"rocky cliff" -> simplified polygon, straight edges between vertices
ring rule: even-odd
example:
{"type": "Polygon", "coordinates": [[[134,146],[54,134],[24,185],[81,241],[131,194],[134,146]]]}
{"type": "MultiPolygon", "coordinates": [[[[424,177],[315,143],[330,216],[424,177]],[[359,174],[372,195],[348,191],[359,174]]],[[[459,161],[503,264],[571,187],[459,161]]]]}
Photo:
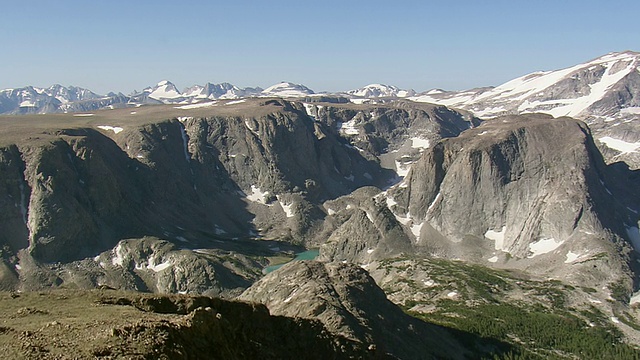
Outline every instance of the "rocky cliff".
{"type": "Polygon", "coordinates": [[[456,135],[470,126],[469,119],[461,114],[430,105],[389,107],[289,102],[277,99],[263,100],[254,99],[193,107],[173,106],[110,110],[93,114],[51,115],[51,120],[40,117],[3,118],[1,126],[8,130],[2,137],[1,161],[3,184],[0,195],[2,211],[3,283],[10,287],[26,284],[29,288],[72,283],[85,287],[103,284],[130,289],[161,291],[221,292],[245,287],[259,275],[268,258],[285,251],[296,251],[290,245],[319,246],[333,229],[325,224],[326,210],[321,204],[368,185],[384,186],[397,175],[393,170],[384,168],[375,154],[386,152],[411,139],[414,130],[433,139],[456,135]],[[168,247],[166,241],[176,248],[167,251],[206,263],[199,272],[210,274],[212,279],[200,279],[175,261],[152,256],[156,249],[168,247]],[[368,150],[357,148],[359,140],[376,138],[378,147],[368,150]],[[212,250],[213,256],[205,257],[200,251],[212,250]],[[120,276],[116,268],[131,276],[120,276]],[[187,273],[178,276],[178,267],[187,273]]]}
{"type": "Polygon", "coordinates": [[[446,139],[431,148],[413,165],[407,179],[386,194],[392,203],[391,208],[398,218],[406,221],[414,234],[415,247],[432,255],[469,259],[499,266],[525,268],[530,271],[571,279],[577,283],[585,282],[597,284],[605,280],[613,280],[622,275],[628,280],[635,255],[629,230],[637,220],[638,196],[629,183],[603,161],[585,124],[574,120],[531,115],[523,117],[504,117],[493,120],[456,138],[446,139]]]}
{"type": "Polygon", "coordinates": [[[258,302],[266,305],[272,315],[276,315],[320,320],[330,332],[362,344],[366,347],[402,359],[451,358],[466,358],[468,350],[463,346],[445,329],[413,319],[404,313],[387,299],[384,293],[375,283],[366,271],[352,264],[326,263],[311,261],[300,261],[285,266],[261,279],[244,292],[238,299],[258,302]]]}

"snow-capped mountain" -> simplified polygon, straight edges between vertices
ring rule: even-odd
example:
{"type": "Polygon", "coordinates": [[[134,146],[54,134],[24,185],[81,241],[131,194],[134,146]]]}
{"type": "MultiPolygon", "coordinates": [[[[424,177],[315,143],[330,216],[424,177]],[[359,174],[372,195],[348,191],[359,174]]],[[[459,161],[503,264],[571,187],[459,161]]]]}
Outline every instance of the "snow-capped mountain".
{"type": "Polygon", "coordinates": [[[514,79],[494,88],[482,88],[459,92],[450,92],[432,91],[413,97],[412,100],[435,103],[471,111],[478,116],[488,118],[507,114],[530,113],[546,113],[555,117],[568,116],[583,119],[594,116],[613,117],[626,113],[639,113],[640,106],[640,53],[628,51],[608,54],[590,61],[561,70],[536,72],[514,79]]]}
{"type": "MultiPolygon", "coordinates": [[[[414,101],[434,103],[470,111],[479,117],[488,118],[503,115],[541,112],[557,116],[571,116],[588,122],[593,128],[595,123],[607,123],[609,129],[613,126],[628,127],[627,122],[640,116],[640,53],[626,51],[608,54],[593,60],[561,70],[535,72],[510,81],[497,87],[486,87],[457,92],[452,92],[436,89],[417,94],[412,90],[405,90],[391,85],[371,84],[361,88],[335,94],[350,99],[354,103],[388,101],[399,98],[407,98],[414,101]]],[[[124,106],[138,106],[142,104],[190,104],[209,100],[254,97],[274,97],[293,98],[314,95],[314,91],[303,85],[289,82],[282,82],[266,88],[241,88],[229,83],[194,85],[181,91],[170,81],[164,80],[155,85],[128,96],[111,94],[103,96],[82,88],[54,85],[48,88],[27,87],[0,91],[0,113],[15,114],[81,111],[124,106]]],[[[640,142],[640,138],[635,138],[637,132],[629,132],[614,138],[632,144],[640,142]]]]}
{"type": "Polygon", "coordinates": [[[260,88],[246,88],[242,89],[234,85],[225,82],[225,83],[216,84],[208,83],[205,86],[195,85],[184,90],[183,95],[188,98],[191,98],[196,100],[205,99],[215,100],[216,99],[235,99],[257,95],[263,90],[260,88]]]}
{"type": "Polygon", "coordinates": [[[315,94],[312,90],[305,86],[300,84],[296,84],[288,82],[282,82],[269,87],[261,92],[260,96],[273,97],[303,97],[315,94]]]}
{"type": "Polygon", "coordinates": [[[164,102],[172,102],[176,99],[180,99],[184,98],[183,94],[180,92],[174,84],[166,80],[162,80],[156,85],[152,87],[145,88],[142,93],[147,93],[149,98],[155,99],[164,102]]]}
{"type": "Polygon", "coordinates": [[[434,90],[412,97],[411,100],[434,103],[467,110],[482,118],[491,118],[502,115],[532,113],[545,113],[556,117],[567,116],[582,120],[588,123],[601,150],[609,162],[624,161],[633,168],[640,168],[640,97],[640,53],[627,51],[611,53],[584,63],[560,70],[536,72],[514,79],[494,88],[481,88],[458,92],[449,92],[434,90]]]}
{"type": "Polygon", "coordinates": [[[72,86],[66,87],[56,84],[46,88],[41,88],[30,86],[14,89],[6,89],[0,91],[0,113],[19,114],[61,112],[69,103],[100,99],[104,97],[86,89],[72,86]]]}
{"type": "Polygon", "coordinates": [[[370,84],[358,89],[347,91],[347,94],[355,97],[368,98],[391,97],[405,98],[416,95],[415,91],[411,89],[407,90],[400,89],[395,86],[380,84],[370,84]]]}

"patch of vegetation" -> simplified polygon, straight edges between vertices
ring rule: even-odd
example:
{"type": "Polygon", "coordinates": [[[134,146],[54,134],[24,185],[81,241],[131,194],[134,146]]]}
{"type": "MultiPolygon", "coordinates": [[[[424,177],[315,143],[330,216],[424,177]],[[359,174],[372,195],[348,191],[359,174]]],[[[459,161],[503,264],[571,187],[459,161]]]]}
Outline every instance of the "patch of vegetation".
{"type": "Polygon", "coordinates": [[[607,286],[611,291],[611,297],[616,300],[620,302],[628,303],[630,299],[630,289],[627,288],[622,281],[617,281],[619,282],[611,283],[607,286]]]}
{"type": "Polygon", "coordinates": [[[481,304],[475,307],[470,307],[448,299],[438,301],[436,312],[425,314],[410,312],[414,316],[424,320],[473,334],[485,338],[512,344],[514,348],[505,354],[495,357],[495,359],[563,359],[576,357],[583,359],[640,359],[640,351],[622,342],[622,335],[614,326],[600,327],[591,327],[578,317],[569,315],[560,315],[541,311],[537,309],[527,309],[509,304],[481,304]]]}
{"type": "MultiPolygon", "coordinates": [[[[410,315],[454,330],[460,341],[477,350],[478,358],[491,359],[640,359],[640,350],[624,342],[623,334],[599,308],[589,304],[579,305],[572,303],[572,307],[568,307],[572,293],[592,294],[598,291],[592,288],[571,286],[558,280],[537,281],[515,273],[454,261],[439,259],[415,259],[410,261],[429,279],[436,285],[424,286],[418,283],[417,293],[427,295],[406,300],[402,307],[410,315]],[[449,297],[447,291],[457,292],[459,296],[449,297]],[[410,309],[421,309],[419,313],[410,309]],[[508,295],[511,290],[515,297],[508,295]]],[[[640,325],[636,324],[631,316],[624,313],[618,316],[620,321],[640,332],[640,325]]],[[[620,296],[627,293],[623,284],[610,284],[609,288],[620,296]]],[[[405,284],[396,279],[395,283],[386,286],[397,290],[396,284],[405,284]]],[[[392,272],[396,269],[395,264],[389,263],[392,272]]],[[[412,276],[412,271],[403,276],[412,276]]]]}
{"type": "Polygon", "coordinates": [[[640,325],[637,324],[629,313],[626,312],[618,316],[618,318],[621,322],[637,331],[640,331],[640,325]]]}

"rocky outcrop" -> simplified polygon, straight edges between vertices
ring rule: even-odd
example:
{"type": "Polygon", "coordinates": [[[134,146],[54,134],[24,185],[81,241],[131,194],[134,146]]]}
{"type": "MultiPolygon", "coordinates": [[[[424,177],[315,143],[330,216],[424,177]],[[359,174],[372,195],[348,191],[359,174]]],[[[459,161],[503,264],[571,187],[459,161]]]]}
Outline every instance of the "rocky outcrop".
{"type": "Polygon", "coordinates": [[[611,169],[605,165],[585,124],[574,120],[533,115],[522,117],[504,117],[493,120],[456,138],[446,139],[427,151],[411,170],[404,182],[388,192],[392,210],[399,218],[412,220],[407,224],[415,233],[415,246],[431,254],[453,258],[471,259],[499,266],[525,268],[534,272],[570,279],[575,282],[597,284],[623,277],[630,288],[633,248],[625,229],[635,224],[637,196],[623,181],[612,176],[611,169]]]}
{"type": "Polygon", "coordinates": [[[349,195],[325,203],[324,207],[331,216],[327,218],[324,225],[328,234],[326,242],[320,248],[319,260],[326,261],[347,262],[365,265],[375,260],[389,258],[404,253],[410,253],[414,250],[410,236],[406,234],[402,225],[388,208],[386,203],[380,201],[379,190],[375,188],[369,187],[358,189],[349,195]]]}
{"type": "Polygon", "coordinates": [[[1,315],[6,320],[0,330],[0,358],[52,359],[73,357],[77,358],[178,359],[286,359],[294,358],[317,359],[379,359],[385,356],[358,343],[330,333],[319,321],[270,315],[265,306],[202,296],[152,296],[135,293],[106,290],[98,291],[58,291],[53,292],[25,293],[18,294],[0,293],[1,315]]]}
{"type": "Polygon", "coordinates": [[[465,358],[465,350],[445,329],[411,318],[390,302],[366,271],[354,265],[337,263],[323,263],[312,261],[300,261],[286,265],[261,279],[244,292],[239,299],[264,303],[272,315],[276,315],[320,320],[331,333],[342,336],[397,358],[407,359],[420,358],[465,358]]]}

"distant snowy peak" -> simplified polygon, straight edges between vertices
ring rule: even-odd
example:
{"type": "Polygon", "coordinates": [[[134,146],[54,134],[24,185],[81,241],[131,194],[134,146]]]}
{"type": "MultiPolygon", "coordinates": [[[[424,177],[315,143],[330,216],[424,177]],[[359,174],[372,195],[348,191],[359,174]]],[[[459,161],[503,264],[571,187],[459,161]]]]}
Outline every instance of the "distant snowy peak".
{"type": "Polygon", "coordinates": [[[303,97],[315,94],[312,90],[305,86],[300,84],[296,84],[288,82],[282,82],[269,87],[261,92],[261,96],[285,97],[303,97]]]}
{"type": "Polygon", "coordinates": [[[185,89],[183,93],[185,97],[197,99],[210,99],[212,100],[221,98],[226,99],[233,98],[237,98],[241,96],[242,90],[232,84],[226,83],[217,84],[207,83],[205,86],[195,85],[191,88],[185,89]]]}
{"type": "Polygon", "coordinates": [[[83,88],[71,86],[67,87],[58,84],[45,88],[41,88],[30,86],[21,88],[0,90],[0,114],[29,114],[59,112],[64,112],[69,108],[70,104],[86,102],[91,100],[100,101],[106,97],[92,92],[83,88]]]}
{"type": "Polygon", "coordinates": [[[148,97],[154,99],[161,101],[168,99],[175,99],[183,97],[183,96],[173,83],[166,80],[162,80],[156,85],[152,87],[147,88],[143,90],[143,93],[148,93],[148,97]]]}
{"type": "Polygon", "coordinates": [[[66,103],[76,101],[91,100],[96,99],[104,97],[97,94],[87,89],[71,86],[67,87],[57,84],[56,84],[46,89],[38,89],[39,93],[43,93],[49,96],[58,99],[62,103],[66,103]]]}
{"type": "Polygon", "coordinates": [[[627,51],[625,52],[611,53],[582,64],[559,70],[536,72],[515,79],[494,88],[485,88],[459,92],[427,92],[411,98],[418,101],[435,103],[468,110],[481,117],[493,117],[505,114],[530,113],[537,112],[550,114],[556,117],[565,116],[584,118],[591,116],[616,116],[624,107],[640,107],[640,95],[638,91],[640,84],[640,53],[627,51]]]}
{"type": "Polygon", "coordinates": [[[411,90],[402,90],[397,87],[388,85],[380,84],[371,84],[361,88],[353,90],[347,91],[347,94],[357,97],[368,98],[391,97],[396,97],[403,98],[413,96],[415,95],[415,91],[410,89],[411,90]]]}

